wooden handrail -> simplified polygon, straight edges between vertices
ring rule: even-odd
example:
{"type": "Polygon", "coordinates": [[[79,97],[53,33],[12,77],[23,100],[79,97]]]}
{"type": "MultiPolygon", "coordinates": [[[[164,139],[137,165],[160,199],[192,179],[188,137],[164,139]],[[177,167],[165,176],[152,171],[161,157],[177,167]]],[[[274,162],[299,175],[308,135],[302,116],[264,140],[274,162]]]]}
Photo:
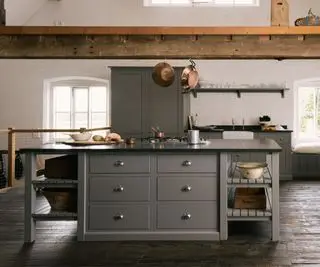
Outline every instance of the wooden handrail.
{"type": "Polygon", "coordinates": [[[92,27],[78,26],[0,26],[0,35],[320,35],[320,26],[298,26],[300,27],[292,26],[269,26],[261,27],[263,26],[243,27],[166,27],[162,26],[156,27],[110,27],[102,26],[98,27],[96,26],[92,27]]]}

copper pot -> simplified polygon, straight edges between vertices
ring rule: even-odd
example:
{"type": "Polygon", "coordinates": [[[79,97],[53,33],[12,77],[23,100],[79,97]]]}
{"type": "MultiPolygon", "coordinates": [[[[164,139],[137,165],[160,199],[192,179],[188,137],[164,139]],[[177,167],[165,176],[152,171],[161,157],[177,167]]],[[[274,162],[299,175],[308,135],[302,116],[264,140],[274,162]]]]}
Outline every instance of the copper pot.
{"type": "Polygon", "coordinates": [[[165,62],[160,62],[162,63],[158,63],[154,68],[152,75],[152,77],[155,83],[163,87],[167,87],[171,85],[174,82],[175,78],[175,73],[173,67],[169,64],[165,62]]]}
{"type": "Polygon", "coordinates": [[[194,89],[198,84],[199,80],[199,75],[197,70],[195,66],[196,66],[195,62],[191,59],[189,60],[191,64],[184,68],[184,69],[181,75],[181,86],[186,90],[194,89]]]}

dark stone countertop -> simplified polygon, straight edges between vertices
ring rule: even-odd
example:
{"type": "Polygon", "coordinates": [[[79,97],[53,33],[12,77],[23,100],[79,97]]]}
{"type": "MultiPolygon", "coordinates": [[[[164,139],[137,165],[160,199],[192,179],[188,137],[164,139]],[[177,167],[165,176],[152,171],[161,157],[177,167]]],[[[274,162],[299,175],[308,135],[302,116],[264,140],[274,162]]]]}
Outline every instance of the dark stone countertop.
{"type": "Polygon", "coordinates": [[[237,140],[213,139],[204,144],[194,145],[190,145],[183,143],[165,143],[147,144],[139,142],[132,145],[121,144],[117,145],[101,145],[79,146],[73,146],[62,144],[52,144],[19,149],[21,153],[26,153],[31,152],[47,154],[76,154],[79,152],[91,152],[95,151],[108,153],[109,152],[192,152],[196,153],[201,152],[241,152],[239,151],[248,152],[279,152],[283,149],[273,140],[269,139],[237,140]]]}
{"type": "Polygon", "coordinates": [[[245,126],[239,125],[235,125],[234,127],[231,125],[210,125],[206,126],[194,126],[193,129],[197,129],[201,132],[214,132],[233,131],[243,131],[262,132],[269,133],[288,132],[293,132],[293,130],[289,130],[286,125],[281,125],[284,129],[285,130],[266,131],[264,131],[262,130],[260,125],[243,125],[245,126]]]}

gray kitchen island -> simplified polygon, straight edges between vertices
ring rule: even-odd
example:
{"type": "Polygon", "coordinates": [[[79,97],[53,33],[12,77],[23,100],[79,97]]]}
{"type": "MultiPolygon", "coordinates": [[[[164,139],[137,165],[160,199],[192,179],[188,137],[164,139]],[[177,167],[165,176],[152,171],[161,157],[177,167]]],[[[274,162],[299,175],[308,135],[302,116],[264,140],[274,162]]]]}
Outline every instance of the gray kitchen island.
{"type": "Polygon", "coordinates": [[[75,146],[60,144],[45,145],[40,147],[25,148],[20,150],[25,156],[25,242],[33,242],[36,237],[36,220],[77,220],[77,236],[79,241],[147,240],[228,240],[228,221],[238,220],[247,221],[270,220],[272,225],[271,240],[279,241],[279,154],[281,147],[272,139],[234,140],[215,139],[201,145],[190,145],[183,143],[147,144],[140,142],[130,145],[125,144],[113,145],[75,146]],[[36,176],[36,154],[77,155],[78,161],[78,180],[54,180],[52,185],[50,179],[39,181],[44,186],[75,186],[77,190],[77,213],[57,213],[39,214],[36,208],[36,186],[39,182],[36,176]],[[270,189],[270,210],[237,210],[228,208],[228,189],[233,187],[262,187],[270,189]],[[232,177],[234,166],[231,155],[235,152],[265,153],[268,170],[265,177],[255,180],[232,177]]]}

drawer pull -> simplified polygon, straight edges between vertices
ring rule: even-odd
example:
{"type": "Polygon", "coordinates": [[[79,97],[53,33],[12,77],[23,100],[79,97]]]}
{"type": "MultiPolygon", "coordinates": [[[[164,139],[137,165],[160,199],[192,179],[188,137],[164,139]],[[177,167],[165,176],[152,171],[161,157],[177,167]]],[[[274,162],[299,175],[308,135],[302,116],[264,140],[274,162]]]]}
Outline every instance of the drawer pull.
{"type": "Polygon", "coordinates": [[[120,185],[116,186],[113,190],[115,192],[123,192],[124,191],[124,187],[120,185]]]}
{"type": "Polygon", "coordinates": [[[118,214],[113,217],[115,221],[116,220],[120,220],[124,219],[124,215],[122,214],[118,214]]]}
{"type": "Polygon", "coordinates": [[[187,212],[183,214],[181,218],[183,219],[181,220],[190,220],[191,218],[191,214],[188,212],[187,212]]]}
{"type": "Polygon", "coordinates": [[[119,160],[115,162],[114,165],[118,167],[123,166],[124,166],[124,162],[119,160]]]}
{"type": "Polygon", "coordinates": [[[187,186],[182,187],[181,191],[184,192],[190,192],[192,189],[193,188],[189,185],[185,185],[187,186]]]}
{"type": "Polygon", "coordinates": [[[185,161],[184,161],[182,165],[185,166],[191,166],[192,164],[192,162],[187,160],[185,161]]]}

